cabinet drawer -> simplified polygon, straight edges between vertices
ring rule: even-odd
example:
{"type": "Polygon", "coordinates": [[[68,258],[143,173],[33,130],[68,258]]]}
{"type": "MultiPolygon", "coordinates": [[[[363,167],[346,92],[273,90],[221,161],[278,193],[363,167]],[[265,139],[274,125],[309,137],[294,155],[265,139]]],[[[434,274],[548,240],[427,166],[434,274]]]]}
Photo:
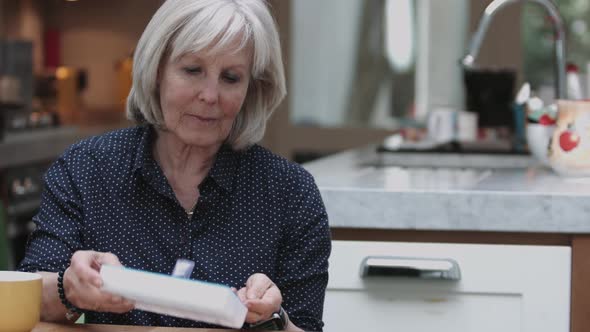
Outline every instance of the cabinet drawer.
{"type": "Polygon", "coordinates": [[[327,290],[324,311],[325,331],[367,331],[371,330],[422,331],[478,331],[565,332],[569,330],[571,251],[569,247],[548,246],[491,245],[379,242],[334,241],[330,263],[330,279],[327,290]]]}

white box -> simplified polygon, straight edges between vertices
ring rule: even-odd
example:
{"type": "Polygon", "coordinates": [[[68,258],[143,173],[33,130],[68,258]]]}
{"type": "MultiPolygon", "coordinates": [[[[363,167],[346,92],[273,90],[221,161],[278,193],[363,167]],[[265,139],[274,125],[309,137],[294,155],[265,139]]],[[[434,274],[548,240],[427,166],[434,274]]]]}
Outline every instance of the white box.
{"type": "Polygon", "coordinates": [[[247,309],[233,291],[228,287],[224,285],[195,280],[179,278],[157,273],[143,271],[122,267],[103,265],[100,272],[103,282],[102,290],[112,294],[119,295],[136,303],[136,309],[209,323],[234,328],[241,328],[245,320],[247,309]]]}

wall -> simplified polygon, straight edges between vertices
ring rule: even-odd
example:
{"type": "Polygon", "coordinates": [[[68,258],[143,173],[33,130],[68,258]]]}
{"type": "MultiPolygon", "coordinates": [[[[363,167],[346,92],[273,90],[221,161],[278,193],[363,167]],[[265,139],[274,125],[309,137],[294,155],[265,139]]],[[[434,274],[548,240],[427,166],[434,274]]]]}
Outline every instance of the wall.
{"type": "Polygon", "coordinates": [[[419,40],[416,88],[417,117],[424,121],[431,110],[440,107],[449,107],[455,109],[463,109],[464,100],[462,70],[458,62],[464,54],[468,31],[469,3],[463,0],[417,0],[419,16],[418,26],[419,40]]]}
{"type": "Polygon", "coordinates": [[[110,110],[119,106],[115,66],[117,61],[131,53],[148,22],[163,0],[99,0],[68,2],[52,0],[52,5],[47,14],[47,26],[61,31],[61,53],[63,65],[86,69],[88,74],[88,88],[83,94],[83,101],[87,109],[102,110],[110,110]]]}
{"type": "Polygon", "coordinates": [[[292,26],[291,33],[292,52],[291,57],[292,79],[289,85],[292,96],[291,110],[298,110],[291,113],[294,123],[327,126],[343,126],[347,124],[346,113],[357,54],[357,38],[362,3],[357,0],[298,0],[292,2],[291,12],[292,18],[292,26]]]}
{"type": "MultiPolygon", "coordinates": [[[[482,45],[479,56],[476,62],[483,67],[498,68],[514,68],[521,76],[523,65],[523,45],[521,28],[522,18],[522,4],[517,3],[506,6],[498,12],[491,23],[488,31],[482,45]]],[[[469,1],[470,5],[470,31],[474,32],[481,17],[486,7],[492,0],[479,0],[477,1],[469,1]]]]}
{"type": "Polygon", "coordinates": [[[19,26],[20,6],[18,0],[1,0],[1,10],[0,14],[2,23],[2,34],[3,38],[16,38],[19,34],[19,26]]]}

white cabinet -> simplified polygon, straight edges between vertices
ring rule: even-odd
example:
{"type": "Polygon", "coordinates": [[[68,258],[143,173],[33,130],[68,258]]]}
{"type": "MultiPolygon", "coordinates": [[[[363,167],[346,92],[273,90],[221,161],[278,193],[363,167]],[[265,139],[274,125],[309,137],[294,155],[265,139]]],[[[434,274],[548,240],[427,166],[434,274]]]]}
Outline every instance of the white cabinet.
{"type": "Polygon", "coordinates": [[[491,245],[343,241],[334,241],[329,270],[330,276],[324,308],[325,331],[343,332],[350,331],[419,331],[538,332],[569,332],[571,251],[569,247],[549,246],[491,245]],[[373,257],[368,260],[370,276],[360,276],[367,257],[373,257]],[[452,268],[455,263],[460,271],[460,277],[453,280],[452,268]],[[438,279],[443,275],[451,276],[449,280],[438,279]]]}

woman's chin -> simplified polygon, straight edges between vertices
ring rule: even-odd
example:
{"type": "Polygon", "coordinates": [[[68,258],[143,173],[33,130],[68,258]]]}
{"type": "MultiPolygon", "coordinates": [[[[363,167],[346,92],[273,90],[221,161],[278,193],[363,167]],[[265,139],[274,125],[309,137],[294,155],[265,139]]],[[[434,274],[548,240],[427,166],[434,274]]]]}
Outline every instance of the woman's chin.
{"type": "Polygon", "coordinates": [[[204,148],[211,148],[221,146],[223,140],[216,135],[207,135],[203,133],[182,133],[178,136],[184,144],[204,148]]]}

